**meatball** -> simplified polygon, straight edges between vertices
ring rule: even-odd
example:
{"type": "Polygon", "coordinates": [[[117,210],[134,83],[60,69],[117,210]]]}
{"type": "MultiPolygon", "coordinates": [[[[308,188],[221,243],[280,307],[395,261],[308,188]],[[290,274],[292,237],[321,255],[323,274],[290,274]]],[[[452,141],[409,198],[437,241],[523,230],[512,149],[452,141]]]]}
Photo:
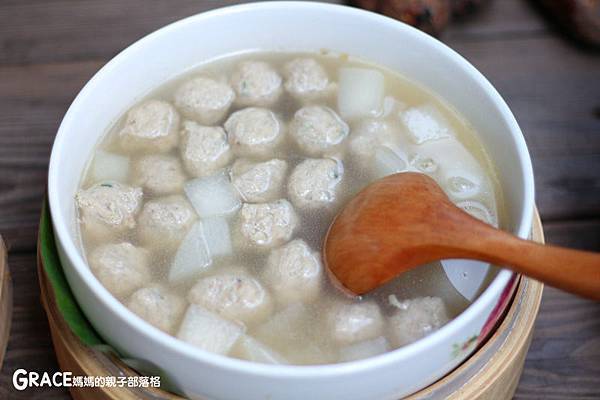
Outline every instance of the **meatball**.
{"type": "Polygon", "coordinates": [[[282,77],[267,63],[259,61],[246,61],[238,65],[231,78],[231,83],[237,94],[237,101],[239,105],[246,106],[250,105],[259,106],[269,106],[275,103],[282,92],[282,77]]]}
{"type": "Polygon", "coordinates": [[[261,321],[269,315],[272,310],[272,303],[269,294],[259,282],[239,268],[233,268],[231,271],[200,279],[192,288],[187,296],[190,303],[197,304],[228,319],[240,321],[244,323],[256,323],[261,321]]]}
{"type": "Polygon", "coordinates": [[[187,118],[193,119],[205,125],[212,125],[218,123],[226,114],[235,99],[235,93],[229,84],[206,77],[197,77],[185,83],[177,89],[174,95],[175,100],[175,104],[187,118]]]}
{"type": "Polygon", "coordinates": [[[375,338],[382,334],[384,323],[383,318],[378,305],[374,302],[349,303],[337,302],[329,309],[327,319],[332,336],[336,341],[342,344],[346,344],[353,343],[375,338]]]}
{"type": "Polygon", "coordinates": [[[413,342],[421,338],[438,329],[449,321],[447,310],[442,300],[437,297],[422,297],[420,298],[410,299],[399,302],[396,301],[394,305],[398,307],[398,311],[389,320],[390,339],[396,347],[402,346],[413,342]]]}
{"type": "Polygon", "coordinates": [[[139,211],[143,194],[141,189],[114,182],[101,182],[85,190],[80,190],[76,195],[76,203],[79,210],[79,217],[83,233],[90,238],[98,240],[107,239],[116,234],[123,233],[136,226],[135,217],[139,211]]]}
{"type": "Polygon", "coordinates": [[[274,200],[281,195],[284,177],[287,170],[287,162],[279,159],[274,159],[264,162],[255,163],[246,159],[239,159],[233,165],[231,172],[231,181],[240,193],[243,199],[248,202],[265,202],[274,200]]]}
{"type": "Polygon", "coordinates": [[[286,64],[284,68],[284,74],[286,78],[284,86],[287,92],[298,99],[303,100],[314,100],[331,92],[333,86],[330,82],[326,71],[318,62],[311,58],[297,58],[286,64]]]}
{"type": "Polygon", "coordinates": [[[308,159],[297,165],[291,174],[288,183],[288,193],[293,204],[299,208],[310,209],[314,209],[330,205],[336,200],[338,185],[342,179],[343,175],[343,167],[341,162],[331,159],[308,159]]]}
{"type": "Polygon", "coordinates": [[[159,329],[172,334],[181,318],[186,306],[185,300],[181,297],[168,291],[165,287],[158,285],[155,285],[139,289],[132,294],[127,303],[128,308],[143,319],[159,329]]]}
{"type": "Polygon", "coordinates": [[[91,269],[94,274],[107,290],[117,297],[126,297],[139,288],[149,283],[151,276],[151,272],[149,266],[149,253],[145,249],[137,247],[127,242],[103,245],[94,250],[89,257],[89,264],[91,269]]]}
{"type": "Polygon", "coordinates": [[[124,126],[118,135],[121,147],[127,151],[141,151],[166,152],[177,146],[178,142],[178,135],[177,133],[180,119],[178,113],[172,105],[164,101],[154,100],[149,100],[135,107],[128,112],[124,126]]]}
{"type": "Polygon", "coordinates": [[[170,194],[182,191],[185,180],[185,175],[179,160],[175,156],[156,154],[144,156],[136,160],[133,167],[133,182],[137,185],[143,187],[146,192],[157,195],[161,195],[170,194]]]}
{"type": "Polygon", "coordinates": [[[203,126],[191,121],[185,121],[182,130],[183,143],[181,147],[181,156],[188,172],[194,176],[201,177],[210,175],[227,164],[231,159],[232,153],[225,131],[220,127],[215,127],[203,126]]]}
{"type": "Polygon", "coordinates": [[[319,106],[309,106],[300,109],[295,114],[290,127],[291,136],[303,152],[311,156],[322,156],[326,154],[330,154],[335,151],[348,135],[349,131],[348,125],[330,108],[319,106]]]}
{"type": "Polygon", "coordinates": [[[241,236],[237,241],[243,241],[245,246],[256,246],[260,248],[268,248],[280,245],[285,242],[289,241],[297,225],[298,219],[296,214],[292,206],[287,200],[282,199],[273,202],[260,204],[252,204],[244,203],[239,214],[239,232],[241,236]]]}
{"type": "Polygon", "coordinates": [[[234,152],[238,155],[259,157],[264,158],[270,156],[283,139],[283,129],[282,124],[273,112],[267,109],[251,107],[243,109],[232,114],[226,121],[224,126],[229,136],[229,140],[234,152]]]}
{"type": "Polygon", "coordinates": [[[301,239],[296,239],[277,249],[273,250],[268,258],[267,264],[264,276],[273,292],[279,301],[284,304],[288,304],[299,301],[309,302],[315,299],[318,295],[321,288],[323,270],[320,259],[319,253],[313,252],[309,246],[301,239]]]}
{"type": "Polygon", "coordinates": [[[146,246],[159,249],[171,250],[177,247],[183,239],[190,228],[197,218],[196,214],[192,207],[186,199],[178,194],[149,201],[144,206],[138,218],[138,239],[146,246]]]}

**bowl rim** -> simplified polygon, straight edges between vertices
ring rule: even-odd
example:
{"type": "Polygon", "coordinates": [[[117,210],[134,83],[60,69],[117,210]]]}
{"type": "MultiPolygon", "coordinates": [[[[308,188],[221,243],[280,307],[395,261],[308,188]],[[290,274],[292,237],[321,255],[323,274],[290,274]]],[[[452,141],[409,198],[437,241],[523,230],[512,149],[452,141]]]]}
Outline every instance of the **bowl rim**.
{"type": "Polygon", "coordinates": [[[186,25],[200,23],[204,20],[236,13],[250,12],[258,9],[262,11],[299,9],[317,12],[333,12],[346,18],[367,18],[376,24],[391,25],[403,35],[411,35],[423,41],[428,41],[435,51],[453,60],[476,80],[478,85],[482,87],[509,127],[523,174],[524,188],[522,218],[516,224],[518,237],[527,238],[533,216],[534,186],[532,164],[523,135],[510,109],[498,92],[480,72],[458,53],[436,39],[408,25],[388,17],[364,10],[342,5],[304,1],[279,1],[275,2],[259,2],[229,6],[199,13],[171,23],[145,36],[124,49],[101,68],[84,86],[71,104],[60,125],[52,149],[49,166],[48,190],[49,202],[55,234],[65,254],[71,262],[73,268],[87,287],[120,321],[138,334],[146,337],[180,356],[193,358],[195,362],[206,363],[225,369],[256,376],[266,376],[278,378],[324,378],[389,366],[419,353],[432,346],[444,341],[446,337],[454,335],[476,315],[482,313],[503,290],[513,274],[510,270],[502,269],[477,299],[455,318],[428,336],[413,343],[374,357],[343,363],[319,365],[276,365],[262,364],[211,353],[188,344],[154,327],[132,312],[108,292],[92,273],[69,232],[69,217],[64,215],[59,204],[58,183],[60,179],[59,162],[66,155],[63,151],[73,117],[77,113],[81,99],[99,85],[103,75],[124,60],[130,52],[148,45],[157,37],[186,25]]]}

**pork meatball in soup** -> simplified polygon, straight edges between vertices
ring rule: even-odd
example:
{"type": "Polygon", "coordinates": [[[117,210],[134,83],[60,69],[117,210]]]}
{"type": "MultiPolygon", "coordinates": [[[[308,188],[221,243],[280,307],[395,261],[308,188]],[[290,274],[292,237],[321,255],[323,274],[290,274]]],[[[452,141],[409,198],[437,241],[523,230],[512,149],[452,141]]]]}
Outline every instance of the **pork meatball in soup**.
{"type": "Polygon", "coordinates": [[[421,172],[435,179],[458,206],[486,223],[502,227],[502,201],[494,168],[470,123],[434,93],[389,69],[347,56],[330,53],[252,52],[209,61],[171,79],[130,106],[112,126],[100,127],[108,132],[95,149],[74,199],[83,252],[96,279],[134,314],[148,322],[147,329],[158,329],[205,351],[259,363],[278,364],[322,364],[360,360],[406,346],[435,332],[464,310],[490,280],[483,277],[478,290],[467,293],[447,275],[441,262],[435,262],[410,272],[361,297],[351,298],[330,281],[321,256],[324,237],[333,219],[346,202],[374,180],[403,171],[421,172]]]}
{"type": "Polygon", "coordinates": [[[232,114],[227,120],[224,125],[228,135],[230,143],[235,153],[239,156],[246,156],[262,158],[270,156],[283,141],[283,125],[277,116],[271,111],[265,108],[250,107],[238,111],[232,114]]]}
{"type": "Polygon", "coordinates": [[[174,103],[181,111],[184,116],[205,125],[211,125],[219,122],[226,114],[235,98],[235,94],[232,88],[227,83],[206,77],[197,77],[182,84],[174,93],[174,103]]]}
{"type": "Polygon", "coordinates": [[[237,100],[238,104],[245,106],[251,105],[256,106],[272,106],[279,98],[282,92],[282,78],[278,71],[268,63],[263,61],[241,61],[235,68],[231,76],[231,83],[237,94],[237,100]]]}

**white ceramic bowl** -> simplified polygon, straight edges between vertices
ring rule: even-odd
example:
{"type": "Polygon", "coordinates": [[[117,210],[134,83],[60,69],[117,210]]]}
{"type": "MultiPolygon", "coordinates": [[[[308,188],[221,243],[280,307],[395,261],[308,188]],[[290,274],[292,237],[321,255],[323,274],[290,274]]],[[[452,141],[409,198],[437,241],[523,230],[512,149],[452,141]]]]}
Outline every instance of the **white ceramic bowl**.
{"type": "Polygon", "coordinates": [[[127,356],[147,361],[162,369],[183,392],[194,398],[227,399],[396,399],[426,386],[444,375],[460,363],[474,349],[476,340],[500,299],[512,275],[509,271],[501,271],[481,296],[464,312],[437,332],[413,344],[374,358],[343,364],[319,366],[279,366],[261,365],[207,353],[184,343],[152,327],[130,312],[99,283],[87,266],[79,249],[75,226],[74,197],[82,172],[95,145],[110,124],[141,97],[163,82],[203,62],[225,55],[253,50],[293,50],[316,51],[326,49],[343,52],[390,67],[421,83],[447,100],[474,125],[497,167],[507,209],[508,229],[525,239],[530,231],[533,208],[533,175],[527,148],[517,123],[502,98],[485,78],[459,55],[438,41],[404,24],[382,16],[352,8],[307,2],[272,2],[229,7],[193,16],[156,31],[126,49],[102,68],[81,91],[64,117],[54,144],[49,169],[49,200],[60,257],[73,292],[90,321],[107,341],[127,356]]]}

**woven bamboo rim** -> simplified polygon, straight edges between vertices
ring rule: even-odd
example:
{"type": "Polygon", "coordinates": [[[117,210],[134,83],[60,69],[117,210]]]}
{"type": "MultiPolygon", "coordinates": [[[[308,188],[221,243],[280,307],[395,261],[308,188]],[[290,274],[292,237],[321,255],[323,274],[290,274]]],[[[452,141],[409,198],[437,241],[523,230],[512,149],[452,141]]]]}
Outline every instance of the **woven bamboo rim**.
{"type": "Polygon", "coordinates": [[[0,237],[0,370],[2,367],[4,358],[9,337],[11,322],[13,301],[12,294],[12,284],[9,272],[7,258],[7,251],[1,236],[0,237]]]}
{"type": "MultiPolygon", "coordinates": [[[[493,334],[470,358],[449,374],[434,384],[408,397],[409,400],[450,399],[500,400],[512,398],[521,375],[524,362],[531,340],[534,324],[542,297],[543,285],[536,281],[522,276],[517,286],[514,298],[502,322],[493,334]]],[[[90,376],[136,376],[137,372],[122,363],[117,357],[84,346],[68,327],[57,309],[56,304],[44,272],[38,250],[38,268],[42,302],[47,314],[58,362],[62,370],[71,371],[73,375],[90,376]]],[[[142,399],[165,400],[182,400],[179,396],[154,388],[132,388],[106,387],[104,388],[71,388],[71,395],[76,400],[129,400],[142,399]]],[[[544,243],[544,237],[540,219],[536,211],[533,223],[532,239],[544,243]]]]}

